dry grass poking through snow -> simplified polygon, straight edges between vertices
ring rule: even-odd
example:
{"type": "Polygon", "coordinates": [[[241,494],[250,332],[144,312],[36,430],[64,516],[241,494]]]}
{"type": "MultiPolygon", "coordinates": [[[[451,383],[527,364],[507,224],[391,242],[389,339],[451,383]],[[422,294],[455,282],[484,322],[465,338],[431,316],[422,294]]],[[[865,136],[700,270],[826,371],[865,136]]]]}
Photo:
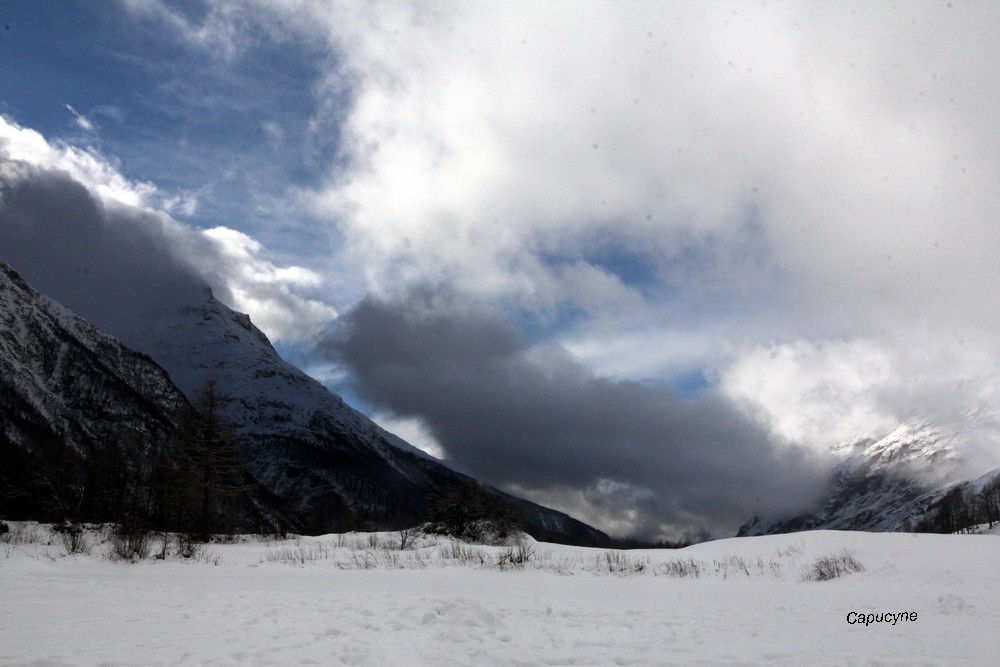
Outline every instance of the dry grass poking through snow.
{"type": "MultiPolygon", "coordinates": [[[[331,566],[341,570],[413,570],[457,567],[505,572],[530,570],[568,576],[580,574],[628,577],[643,576],[700,579],[786,579],[786,572],[800,572],[801,581],[826,581],[866,569],[849,551],[819,557],[806,565],[800,562],[800,553],[793,547],[777,550],[773,558],[730,555],[711,558],[680,557],[679,552],[578,549],[538,543],[525,534],[502,546],[469,544],[450,538],[405,531],[379,533],[349,533],[315,537],[219,536],[215,544],[234,543],[257,546],[257,564],[275,564],[302,567],[331,566]]],[[[69,540],[60,527],[28,522],[6,522],[10,530],[0,534],[0,556],[54,559],[74,555],[130,562],[155,559],[219,565],[223,559],[210,545],[188,544],[184,536],[149,534],[141,550],[122,555],[121,535],[109,526],[85,526],[69,540]],[[84,550],[77,543],[88,545],[84,550]]]]}
{"type": "Polygon", "coordinates": [[[403,549],[391,533],[374,533],[298,538],[268,544],[261,561],[303,567],[325,564],[344,570],[400,569],[424,569],[432,567],[457,567],[501,571],[534,570],[569,576],[580,574],[621,576],[645,576],[683,578],[752,579],[786,579],[785,572],[803,571],[802,579],[820,581],[865,570],[861,563],[846,553],[823,557],[804,568],[795,549],[777,550],[774,558],[731,556],[703,559],[688,557],[669,557],[665,551],[633,551],[566,548],[540,544],[525,535],[506,547],[469,544],[443,537],[422,536],[411,540],[403,549]]]}
{"type": "Polygon", "coordinates": [[[803,573],[803,579],[807,581],[828,581],[852,573],[865,571],[865,567],[849,552],[845,550],[839,554],[832,556],[826,556],[816,559],[803,573]]]}

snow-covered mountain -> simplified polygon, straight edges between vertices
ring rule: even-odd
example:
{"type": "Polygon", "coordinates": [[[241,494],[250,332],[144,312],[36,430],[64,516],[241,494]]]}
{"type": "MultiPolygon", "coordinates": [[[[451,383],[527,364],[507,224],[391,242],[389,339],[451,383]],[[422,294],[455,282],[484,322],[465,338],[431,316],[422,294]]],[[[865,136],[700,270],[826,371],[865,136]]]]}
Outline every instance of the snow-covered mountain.
{"type": "MultiPolygon", "coordinates": [[[[206,286],[194,301],[162,305],[153,316],[143,313],[143,326],[127,329],[129,344],[147,354],[135,352],[34,290],[10,266],[0,264],[0,412],[7,441],[26,447],[42,438],[65,434],[69,443],[83,448],[123,428],[158,438],[169,431],[178,408],[210,379],[219,391],[230,398],[225,410],[248,452],[249,472],[260,486],[272,514],[292,529],[322,532],[371,525],[385,525],[424,518],[426,499],[456,485],[476,485],[473,479],[452,470],[377,425],[313,379],[280,358],[264,334],[244,315],[233,311],[215,299],[206,286]]],[[[585,544],[608,544],[608,536],[566,515],[484,487],[483,491],[520,513],[526,532],[555,541],[585,544]]]]}
{"type": "Polygon", "coordinates": [[[126,347],[113,337],[96,329],[79,316],[36,292],[7,264],[0,262],[0,435],[6,442],[30,449],[37,442],[59,440],[80,453],[91,443],[132,434],[147,442],[160,440],[174,429],[173,418],[186,400],[169,378],[166,372],[149,358],[126,347]]]}
{"type": "MultiPolygon", "coordinates": [[[[266,337],[245,315],[233,311],[215,299],[208,287],[202,292],[200,303],[192,303],[162,317],[148,329],[142,347],[165,369],[188,396],[210,377],[220,390],[233,398],[226,411],[251,449],[251,473],[275,496],[287,502],[290,512],[304,527],[324,531],[343,526],[343,517],[380,523],[401,518],[420,518],[427,497],[453,485],[470,483],[472,479],[454,471],[374,423],[315,380],[281,358],[266,337]]],[[[599,544],[608,541],[607,536],[566,515],[495,491],[525,517],[527,532],[564,541],[599,544]]]]}
{"type": "Polygon", "coordinates": [[[904,423],[883,437],[864,437],[838,445],[833,451],[841,460],[834,470],[829,491],[822,506],[813,512],[792,517],[771,518],[755,517],[741,527],[737,536],[775,534],[818,529],[878,531],[898,531],[912,529],[952,487],[967,483],[963,476],[968,469],[964,445],[968,444],[969,434],[978,431],[980,412],[971,410],[958,420],[947,422],[917,419],[904,423]]]}

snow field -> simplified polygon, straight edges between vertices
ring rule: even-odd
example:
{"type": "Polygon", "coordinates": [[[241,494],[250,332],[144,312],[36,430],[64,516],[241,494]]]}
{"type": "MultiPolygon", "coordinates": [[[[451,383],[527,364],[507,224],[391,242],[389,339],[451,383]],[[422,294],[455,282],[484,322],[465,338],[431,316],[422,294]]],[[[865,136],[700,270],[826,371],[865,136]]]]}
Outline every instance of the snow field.
{"type": "Polygon", "coordinates": [[[1000,603],[995,582],[1000,543],[994,535],[927,535],[820,532],[714,541],[675,551],[614,551],[565,547],[526,540],[508,547],[483,547],[423,536],[403,552],[394,533],[333,535],[277,541],[251,538],[230,544],[210,544],[193,560],[149,558],[134,564],[110,560],[105,537],[92,532],[90,553],[68,555],[59,537],[44,526],[12,523],[0,549],[0,665],[180,664],[467,665],[995,665],[1000,654],[1000,603]],[[817,559],[846,553],[865,567],[829,581],[803,580],[817,559]],[[915,622],[848,624],[850,613],[917,612],[915,622]]]}

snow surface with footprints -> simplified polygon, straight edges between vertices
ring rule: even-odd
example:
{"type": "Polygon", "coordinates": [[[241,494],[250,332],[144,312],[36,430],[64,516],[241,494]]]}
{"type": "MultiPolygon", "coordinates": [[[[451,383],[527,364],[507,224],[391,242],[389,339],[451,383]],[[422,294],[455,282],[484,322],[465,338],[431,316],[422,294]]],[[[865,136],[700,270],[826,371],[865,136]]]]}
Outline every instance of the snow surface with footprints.
{"type": "Polygon", "coordinates": [[[269,665],[933,665],[996,665],[1000,654],[1000,600],[996,580],[1000,543],[995,535],[913,535],[823,531],[714,541],[683,549],[615,552],[525,541],[518,547],[483,547],[423,536],[403,552],[394,533],[333,535],[273,540],[246,538],[231,544],[209,544],[195,559],[149,557],[137,563],[114,561],[104,537],[92,532],[90,553],[67,555],[61,540],[44,526],[9,522],[13,529],[0,542],[0,662],[7,665],[269,665]],[[824,582],[808,579],[815,560],[847,553],[865,568],[824,582]],[[916,612],[916,621],[849,624],[848,613],[916,612]]]}

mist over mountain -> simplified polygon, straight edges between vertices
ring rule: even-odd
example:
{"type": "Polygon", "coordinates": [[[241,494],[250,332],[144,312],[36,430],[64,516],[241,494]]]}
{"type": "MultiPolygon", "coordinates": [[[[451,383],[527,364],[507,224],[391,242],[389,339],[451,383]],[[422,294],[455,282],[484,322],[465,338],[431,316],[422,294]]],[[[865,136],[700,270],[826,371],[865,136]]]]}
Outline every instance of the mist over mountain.
{"type": "Polygon", "coordinates": [[[792,516],[755,516],[740,528],[738,536],[747,536],[829,529],[883,532],[910,531],[931,526],[943,498],[951,491],[969,489],[975,491],[999,472],[1000,468],[984,469],[983,462],[970,460],[970,455],[977,450],[969,444],[969,439],[997,437],[992,423],[995,410],[990,406],[982,409],[971,409],[959,420],[950,422],[916,419],[903,424],[881,437],[863,437],[843,443],[834,452],[840,461],[834,469],[831,482],[820,504],[808,512],[792,516]]]}

